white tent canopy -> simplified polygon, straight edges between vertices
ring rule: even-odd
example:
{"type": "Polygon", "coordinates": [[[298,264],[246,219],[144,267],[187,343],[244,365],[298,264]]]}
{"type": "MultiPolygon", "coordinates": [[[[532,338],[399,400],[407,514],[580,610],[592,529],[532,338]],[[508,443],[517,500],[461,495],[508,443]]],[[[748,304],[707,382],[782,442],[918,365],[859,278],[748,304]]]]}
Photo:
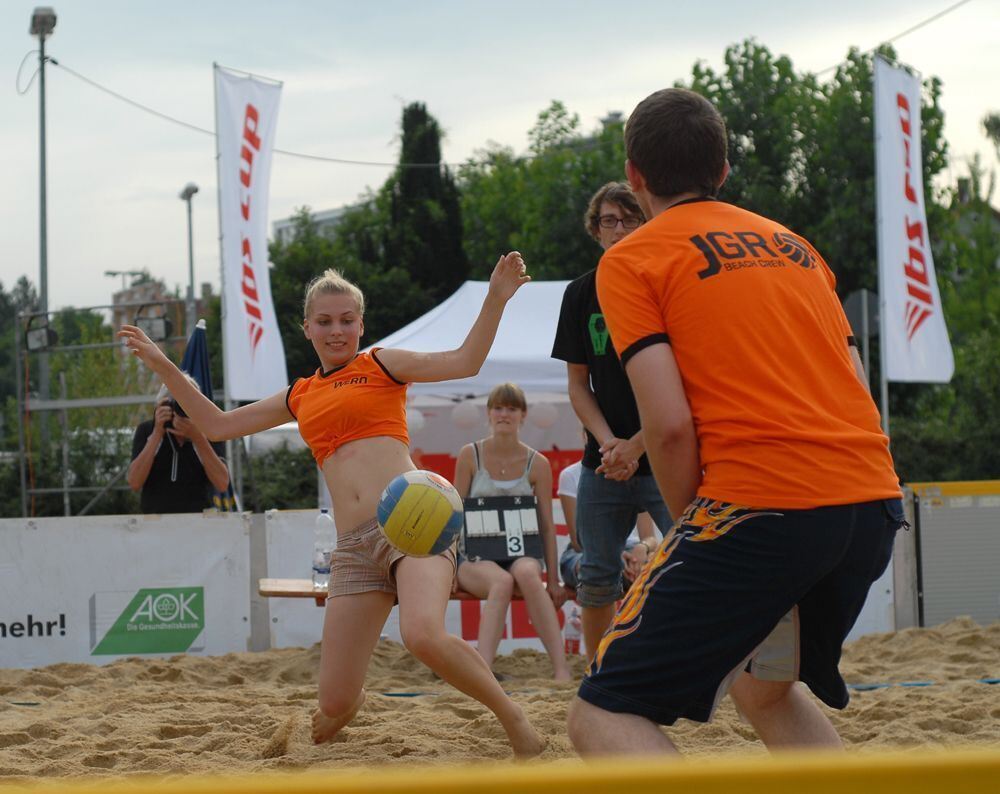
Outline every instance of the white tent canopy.
{"type": "MultiPolygon", "coordinates": [[[[408,389],[412,397],[434,396],[452,399],[485,395],[497,384],[508,381],[517,383],[528,393],[553,393],[565,395],[567,387],[566,364],[550,356],[566,281],[530,282],[521,287],[506,307],[494,344],[479,374],[471,378],[441,383],[413,383],[408,389]]],[[[488,289],[488,281],[467,281],[451,296],[432,310],[374,345],[423,352],[444,351],[459,348],[479,313],[488,289]]]]}

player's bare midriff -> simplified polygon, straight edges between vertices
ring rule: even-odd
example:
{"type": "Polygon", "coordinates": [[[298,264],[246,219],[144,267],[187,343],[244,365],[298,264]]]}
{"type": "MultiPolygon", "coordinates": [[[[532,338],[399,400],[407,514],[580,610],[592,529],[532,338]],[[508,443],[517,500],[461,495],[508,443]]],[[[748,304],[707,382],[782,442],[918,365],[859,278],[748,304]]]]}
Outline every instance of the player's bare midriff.
{"type": "Polygon", "coordinates": [[[416,468],[405,445],[397,439],[380,436],[349,442],[340,447],[323,462],[322,471],[333,502],[333,513],[338,532],[345,532],[375,517],[378,500],[385,486],[396,476],[416,468]]]}

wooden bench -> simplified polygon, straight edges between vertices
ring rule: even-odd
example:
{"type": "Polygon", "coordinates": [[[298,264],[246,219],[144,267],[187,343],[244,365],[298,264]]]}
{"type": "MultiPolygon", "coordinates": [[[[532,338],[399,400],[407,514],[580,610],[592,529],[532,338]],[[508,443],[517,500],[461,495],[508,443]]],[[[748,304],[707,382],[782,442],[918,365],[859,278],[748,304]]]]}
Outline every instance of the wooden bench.
{"type": "MultiPolygon", "coordinates": [[[[261,596],[268,597],[303,598],[313,599],[318,606],[324,606],[328,594],[324,591],[318,591],[314,588],[311,579],[297,579],[263,578],[259,580],[258,591],[261,596]]],[[[482,600],[466,591],[459,590],[451,593],[451,600],[464,601],[477,601],[482,600]]],[[[567,588],[567,592],[570,599],[575,598],[575,592],[567,588]]],[[[512,600],[521,600],[521,596],[515,594],[512,600]]]]}

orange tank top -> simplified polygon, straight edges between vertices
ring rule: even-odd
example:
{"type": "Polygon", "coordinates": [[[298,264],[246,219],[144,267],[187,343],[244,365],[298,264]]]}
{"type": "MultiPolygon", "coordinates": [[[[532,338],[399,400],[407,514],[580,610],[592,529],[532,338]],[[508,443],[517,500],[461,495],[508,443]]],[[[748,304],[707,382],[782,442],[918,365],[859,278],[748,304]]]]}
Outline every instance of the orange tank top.
{"type": "Polygon", "coordinates": [[[406,421],[406,384],[394,378],[376,357],[377,348],[358,354],[352,361],[339,368],[326,372],[319,369],[312,377],[296,379],[290,386],[286,396],[287,407],[298,423],[300,433],[319,466],[342,445],[358,439],[383,436],[397,439],[408,446],[409,442],[406,421]]]}

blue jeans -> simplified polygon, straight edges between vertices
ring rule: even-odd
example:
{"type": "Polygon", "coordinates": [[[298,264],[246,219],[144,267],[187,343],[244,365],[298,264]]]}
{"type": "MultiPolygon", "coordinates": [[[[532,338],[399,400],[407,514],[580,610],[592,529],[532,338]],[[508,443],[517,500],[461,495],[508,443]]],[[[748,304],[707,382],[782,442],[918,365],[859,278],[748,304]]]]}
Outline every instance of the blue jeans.
{"type": "Polygon", "coordinates": [[[579,583],[579,571],[582,552],[576,550],[571,545],[567,545],[560,557],[559,564],[562,582],[567,587],[575,590],[579,583]]]}
{"type": "Polygon", "coordinates": [[[622,575],[623,565],[621,557],[628,536],[634,527],[639,513],[648,512],[660,531],[666,533],[673,522],[652,475],[636,475],[625,481],[609,480],[590,469],[582,467],[577,497],[576,516],[577,536],[583,551],[579,569],[579,582],[577,588],[577,602],[584,607],[601,607],[613,604],[624,595],[622,575]]]}

